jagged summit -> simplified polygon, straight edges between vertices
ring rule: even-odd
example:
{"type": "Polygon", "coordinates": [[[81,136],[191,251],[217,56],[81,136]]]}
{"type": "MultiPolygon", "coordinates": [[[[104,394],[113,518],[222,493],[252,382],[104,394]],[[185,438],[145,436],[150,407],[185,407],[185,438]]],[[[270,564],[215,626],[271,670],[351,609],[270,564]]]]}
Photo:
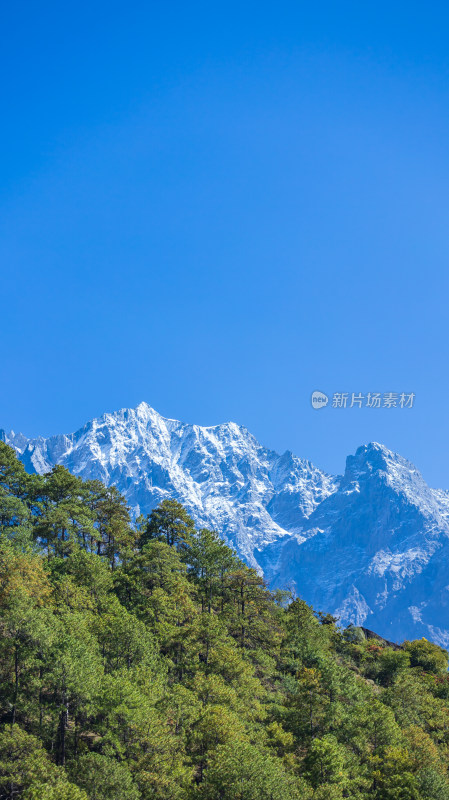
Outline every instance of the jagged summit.
{"type": "Polygon", "coordinates": [[[183,503],[200,524],[216,528],[254,566],[259,566],[253,552],[268,543],[298,530],[306,518],[322,499],[335,489],[335,480],[304,460],[290,454],[281,456],[261,446],[247,429],[231,422],[205,427],[164,418],[146,402],[142,402],[134,409],[124,408],[94,419],[72,434],[32,439],[18,443],[10,436],[9,441],[18,450],[27,469],[42,473],[59,463],[85,478],[97,478],[108,484],[115,483],[125,495],[135,515],[148,512],[164,497],[176,497],[183,503]]]}
{"type": "Polygon", "coordinates": [[[201,426],[163,417],[145,401],[133,409],[124,408],[89,421],[75,433],[29,439],[13,432],[0,436],[14,447],[28,470],[44,473],[58,462],[84,478],[98,478],[108,485],[115,484],[125,496],[134,514],[147,513],[165,497],[174,497],[184,504],[199,525],[216,529],[250,564],[263,571],[271,586],[290,587],[318,608],[338,614],[342,622],[365,625],[391,640],[423,636],[449,646],[449,492],[431,489],[415,466],[377,441],[360,446],[353,455],[348,456],[343,476],[331,476],[288,450],[281,455],[262,446],[247,429],[231,422],[210,426],[201,426]]]}
{"type": "Polygon", "coordinates": [[[303,528],[304,542],[288,539],[278,553],[270,574],[271,582],[277,586],[291,585],[316,607],[332,611],[346,624],[366,625],[379,631],[390,639],[414,638],[424,636],[445,646],[449,645],[449,499],[447,494],[430,488],[414,465],[403,457],[376,443],[361,446],[353,456],[348,456],[345,472],[336,491],[323,500],[311,514],[303,528]]]}
{"type": "Polygon", "coordinates": [[[358,448],[355,455],[347,457],[345,471],[341,485],[345,486],[355,483],[359,484],[379,482],[384,484],[399,495],[404,495],[411,504],[418,502],[422,507],[426,506],[432,512],[438,503],[435,490],[429,488],[416,466],[399,454],[392,451],[380,443],[373,442],[358,448]]]}
{"type": "Polygon", "coordinates": [[[389,473],[395,472],[398,470],[415,470],[415,466],[408,461],[399,454],[392,451],[383,445],[376,442],[371,442],[358,448],[355,454],[347,456],[345,474],[351,475],[368,475],[375,471],[389,473]]]}

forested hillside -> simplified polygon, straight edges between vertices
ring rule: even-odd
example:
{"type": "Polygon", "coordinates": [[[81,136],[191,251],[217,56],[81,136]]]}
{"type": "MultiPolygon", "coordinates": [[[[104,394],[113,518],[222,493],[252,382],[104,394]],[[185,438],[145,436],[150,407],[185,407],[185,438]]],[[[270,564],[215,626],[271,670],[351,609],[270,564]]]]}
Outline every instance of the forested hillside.
{"type": "Polygon", "coordinates": [[[58,465],[45,476],[28,474],[11,448],[0,441],[0,798],[31,800],[313,800],[365,799],[386,800],[448,800],[449,688],[446,652],[423,639],[395,648],[380,640],[366,639],[362,629],[339,630],[333,618],[282,592],[270,593],[257,573],[250,569],[210,530],[197,530],[185,510],[176,501],[167,501],[132,526],[125,502],[117,490],[95,481],[83,481],[58,465]]]}

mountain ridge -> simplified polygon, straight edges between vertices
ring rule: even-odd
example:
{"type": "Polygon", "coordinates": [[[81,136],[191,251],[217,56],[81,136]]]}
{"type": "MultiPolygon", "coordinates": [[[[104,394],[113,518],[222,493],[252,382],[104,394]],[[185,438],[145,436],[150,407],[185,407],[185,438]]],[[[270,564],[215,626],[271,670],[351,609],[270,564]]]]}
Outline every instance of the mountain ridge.
{"type": "Polygon", "coordinates": [[[27,470],[42,473],[59,463],[84,478],[97,478],[120,489],[136,517],[140,513],[149,513],[164,497],[175,497],[185,506],[198,525],[215,529],[250,565],[263,572],[271,587],[290,587],[314,605],[339,616],[343,624],[366,625],[390,639],[415,638],[418,633],[446,646],[449,642],[449,492],[430,488],[411,462],[377,442],[362,445],[347,459],[343,476],[332,476],[288,450],[281,455],[261,445],[247,429],[232,422],[211,426],[198,426],[163,417],[144,401],[134,409],[121,409],[90,421],[73,433],[32,439],[12,432],[1,437],[15,448],[27,470]]]}
{"type": "Polygon", "coordinates": [[[183,502],[200,524],[216,528],[255,568],[254,548],[293,531],[282,528],[282,524],[293,504],[296,518],[293,528],[297,528],[320,500],[334,489],[334,480],[305,459],[300,459],[288,451],[281,455],[260,445],[247,429],[232,422],[206,427],[164,418],[146,403],[141,403],[134,409],[122,409],[114,413],[107,413],[87,423],[73,434],[27,439],[21,433],[5,439],[14,446],[27,469],[41,473],[50,470],[55,463],[61,463],[73,472],[83,477],[98,478],[107,484],[116,483],[124,494],[136,517],[140,512],[147,513],[166,496],[174,496],[183,502]]]}

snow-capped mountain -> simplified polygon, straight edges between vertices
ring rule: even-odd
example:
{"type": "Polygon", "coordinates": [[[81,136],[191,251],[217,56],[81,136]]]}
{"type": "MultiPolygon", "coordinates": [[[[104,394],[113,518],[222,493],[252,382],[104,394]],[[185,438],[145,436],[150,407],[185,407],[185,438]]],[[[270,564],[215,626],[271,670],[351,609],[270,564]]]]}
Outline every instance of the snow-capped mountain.
{"type": "Polygon", "coordinates": [[[270,544],[259,556],[272,586],[290,586],[317,608],[331,611],[346,624],[364,625],[391,640],[426,637],[444,646],[449,645],[449,497],[448,493],[429,488],[413,464],[379,444],[372,443],[358,449],[355,455],[347,458],[345,473],[336,491],[325,499],[310,515],[303,529],[305,540],[301,545],[291,536],[278,551],[270,544]]]}
{"type": "Polygon", "coordinates": [[[305,460],[286,452],[281,456],[261,446],[245,428],[231,422],[212,427],[202,427],[164,418],[146,403],[141,403],[134,409],[124,409],[93,420],[73,434],[27,440],[23,435],[11,432],[3,437],[18,451],[27,471],[44,473],[58,463],[84,478],[99,479],[108,485],[115,484],[125,496],[134,516],[151,511],[163,498],[174,497],[186,507],[198,524],[216,529],[251,564],[258,567],[253,551],[289,534],[300,534],[302,525],[319,503],[336,489],[336,481],[305,460]]]}
{"type": "Polygon", "coordinates": [[[348,456],[344,477],[329,476],[309,462],[287,451],[282,456],[261,446],[246,428],[231,423],[206,428],[164,418],[144,402],[135,409],[126,409],[94,419],[74,434],[33,439],[11,432],[0,436],[14,447],[28,470],[43,473],[58,463],[84,478],[98,478],[108,485],[115,484],[126,497],[134,515],[147,513],[165,497],[174,497],[184,504],[197,523],[215,529],[252,565],[262,570],[271,586],[291,588],[317,608],[337,614],[343,624],[362,624],[393,640],[425,636],[445,646],[449,645],[449,493],[429,488],[413,464],[378,443],[360,447],[354,456],[348,456]]]}

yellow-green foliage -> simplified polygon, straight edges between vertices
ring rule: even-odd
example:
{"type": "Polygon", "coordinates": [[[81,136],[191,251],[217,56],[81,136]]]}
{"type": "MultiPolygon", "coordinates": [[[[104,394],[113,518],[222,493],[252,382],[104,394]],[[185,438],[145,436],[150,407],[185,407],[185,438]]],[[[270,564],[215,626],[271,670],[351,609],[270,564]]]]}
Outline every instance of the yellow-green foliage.
{"type": "Polygon", "coordinates": [[[332,618],[281,592],[270,593],[257,573],[244,565],[214,531],[197,530],[186,511],[174,500],[166,500],[147,518],[132,524],[123,497],[97,482],[84,482],[58,466],[45,476],[28,476],[10,448],[0,442],[0,797],[27,800],[240,800],[449,800],[448,757],[449,735],[449,687],[446,652],[426,640],[405,643],[399,650],[380,640],[366,639],[361,629],[340,630],[332,618]]]}

